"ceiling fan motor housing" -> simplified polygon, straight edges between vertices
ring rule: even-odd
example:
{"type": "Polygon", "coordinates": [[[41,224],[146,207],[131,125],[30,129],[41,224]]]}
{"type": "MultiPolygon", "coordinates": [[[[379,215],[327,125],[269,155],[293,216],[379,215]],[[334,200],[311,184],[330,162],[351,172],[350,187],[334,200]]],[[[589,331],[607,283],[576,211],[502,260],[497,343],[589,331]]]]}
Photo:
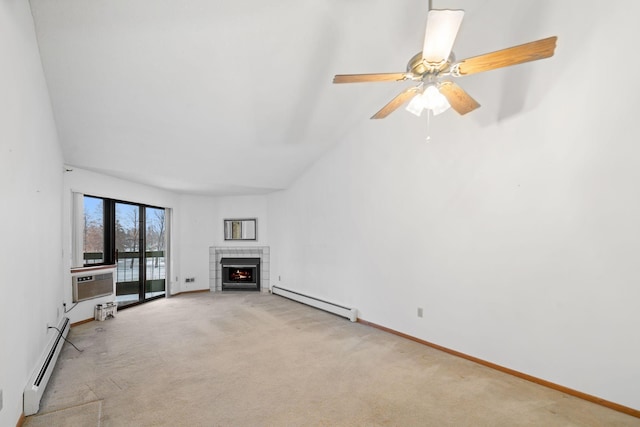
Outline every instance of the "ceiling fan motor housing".
{"type": "Polygon", "coordinates": [[[431,63],[424,60],[423,57],[422,52],[419,52],[410,59],[407,65],[407,71],[418,77],[423,77],[426,75],[437,74],[448,69],[455,60],[453,53],[449,56],[448,60],[437,63],[431,63]]]}

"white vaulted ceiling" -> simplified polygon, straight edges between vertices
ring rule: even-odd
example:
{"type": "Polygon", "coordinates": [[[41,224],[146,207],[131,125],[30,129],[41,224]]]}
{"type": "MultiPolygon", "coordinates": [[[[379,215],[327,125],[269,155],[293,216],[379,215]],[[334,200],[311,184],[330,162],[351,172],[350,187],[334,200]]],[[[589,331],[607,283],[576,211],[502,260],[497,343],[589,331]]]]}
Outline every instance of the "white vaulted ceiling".
{"type": "MultiPolygon", "coordinates": [[[[333,145],[359,126],[379,126],[387,136],[398,126],[416,126],[416,133],[425,130],[422,122],[396,116],[408,114],[401,110],[383,121],[369,121],[369,117],[406,86],[406,82],[347,85],[332,85],[332,76],[338,73],[384,72],[404,71],[408,59],[421,49],[427,10],[427,0],[380,1],[344,0],[297,1],[229,0],[30,0],[44,66],[66,164],[178,192],[215,195],[232,194],[262,194],[287,187],[333,145]]],[[[553,35],[535,29],[541,14],[533,12],[533,5],[515,7],[506,1],[434,1],[436,8],[464,8],[467,14],[454,49],[458,59],[553,35]]],[[[471,77],[463,86],[484,105],[500,104],[500,92],[488,99],[482,83],[471,77]]],[[[460,127],[463,121],[445,118],[442,123],[460,127]]]]}

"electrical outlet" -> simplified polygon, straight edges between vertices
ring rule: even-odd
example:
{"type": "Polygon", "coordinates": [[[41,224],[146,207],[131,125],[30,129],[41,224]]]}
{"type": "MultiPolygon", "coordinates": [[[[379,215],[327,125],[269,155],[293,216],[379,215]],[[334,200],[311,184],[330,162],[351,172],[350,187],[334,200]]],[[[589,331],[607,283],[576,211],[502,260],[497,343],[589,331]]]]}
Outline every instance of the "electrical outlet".
{"type": "Polygon", "coordinates": [[[423,317],[423,308],[419,307],[417,309],[417,316],[421,318],[423,317]]]}

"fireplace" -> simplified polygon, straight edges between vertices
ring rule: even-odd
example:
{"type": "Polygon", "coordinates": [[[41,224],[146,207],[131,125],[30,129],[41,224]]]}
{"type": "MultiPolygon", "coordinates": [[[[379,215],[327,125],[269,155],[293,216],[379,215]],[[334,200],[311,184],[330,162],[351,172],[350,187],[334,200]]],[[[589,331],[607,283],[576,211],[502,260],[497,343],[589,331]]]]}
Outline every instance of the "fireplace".
{"type": "Polygon", "coordinates": [[[235,290],[260,291],[260,258],[222,258],[220,262],[221,263],[222,285],[222,291],[235,290]]]}

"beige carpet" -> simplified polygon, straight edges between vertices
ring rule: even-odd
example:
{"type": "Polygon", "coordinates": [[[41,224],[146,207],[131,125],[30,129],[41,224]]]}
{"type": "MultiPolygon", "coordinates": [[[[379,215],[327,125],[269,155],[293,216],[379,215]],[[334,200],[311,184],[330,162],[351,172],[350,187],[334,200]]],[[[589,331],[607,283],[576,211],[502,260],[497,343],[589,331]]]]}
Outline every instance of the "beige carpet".
{"type": "Polygon", "coordinates": [[[79,405],[68,408],[29,417],[27,419],[26,425],[30,427],[78,427],[101,426],[101,400],[88,403],[79,405]]]}
{"type": "Polygon", "coordinates": [[[640,420],[432,349],[417,343],[276,296],[253,293],[198,293],[160,300],[119,312],[114,320],[88,323],[72,328],[68,338],[82,349],[82,354],[66,343],[44,396],[38,416],[28,417],[25,426],[374,426],[640,426],[640,420]]]}

